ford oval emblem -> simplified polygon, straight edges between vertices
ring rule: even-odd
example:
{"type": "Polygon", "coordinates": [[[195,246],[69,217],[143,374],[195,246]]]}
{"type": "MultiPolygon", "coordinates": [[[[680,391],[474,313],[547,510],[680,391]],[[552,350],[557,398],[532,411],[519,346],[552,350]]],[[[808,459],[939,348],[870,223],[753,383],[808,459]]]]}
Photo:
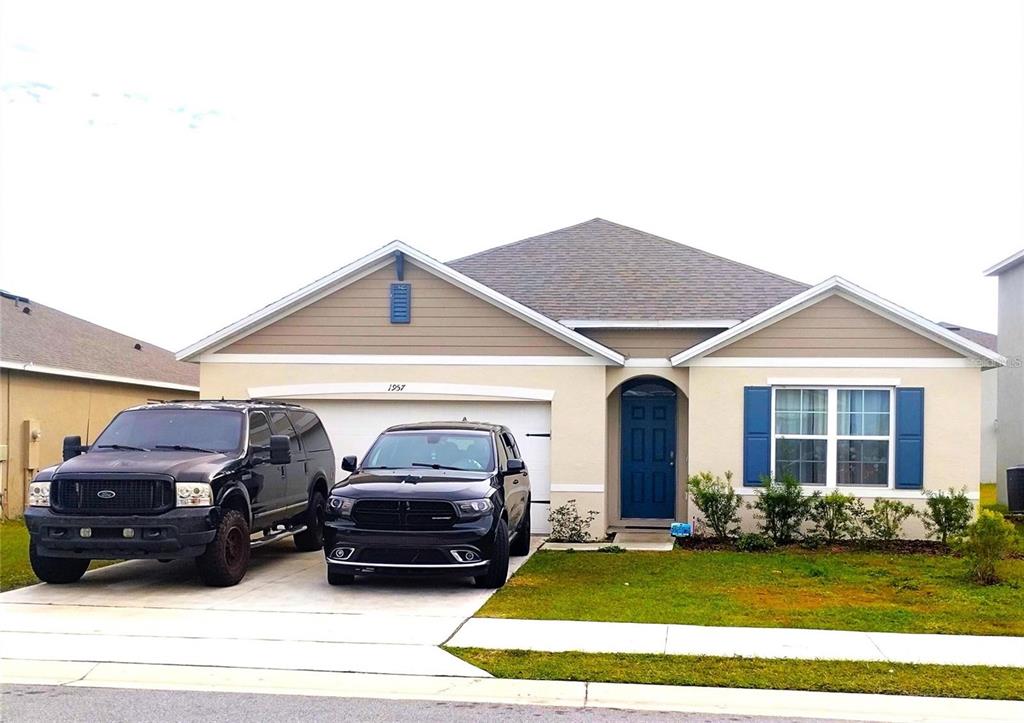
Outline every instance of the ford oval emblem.
{"type": "Polygon", "coordinates": [[[97,492],[97,497],[107,500],[114,498],[116,494],[113,490],[105,489],[97,492]]]}

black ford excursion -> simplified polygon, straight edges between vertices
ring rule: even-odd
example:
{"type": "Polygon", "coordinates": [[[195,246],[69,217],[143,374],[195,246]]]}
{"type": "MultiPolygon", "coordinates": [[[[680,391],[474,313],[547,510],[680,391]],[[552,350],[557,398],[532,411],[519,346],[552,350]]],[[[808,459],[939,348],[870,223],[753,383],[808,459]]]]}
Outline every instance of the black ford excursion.
{"type": "Polygon", "coordinates": [[[248,568],[250,549],[293,534],[298,550],[320,550],[327,494],[335,479],[335,463],[330,441],[316,414],[296,405],[261,400],[160,402],[131,408],[119,413],[89,448],[77,436],[64,439],[64,462],[41,471],[31,483],[25,519],[30,535],[30,561],[37,578],[50,583],[74,583],[85,573],[91,559],[195,558],[203,582],[223,587],[239,583],[248,568]]]}
{"type": "Polygon", "coordinates": [[[506,583],[510,555],[527,555],[530,543],[530,475],[509,429],[501,425],[470,422],[428,422],[389,427],[377,438],[359,467],[354,456],[345,457],[341,468],[353,474],[330,490],[324,536],[328,583],[335,585],[351,584],[357,575],[392,574],[440,574],[473,577],[478,587],[497,588],[506,583]]]}

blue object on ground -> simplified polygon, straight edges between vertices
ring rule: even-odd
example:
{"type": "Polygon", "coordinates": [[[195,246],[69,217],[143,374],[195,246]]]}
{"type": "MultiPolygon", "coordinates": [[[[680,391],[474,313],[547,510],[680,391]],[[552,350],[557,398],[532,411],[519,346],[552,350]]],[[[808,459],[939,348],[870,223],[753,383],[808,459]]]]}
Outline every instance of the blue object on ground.
{"type": "Polygon", "coordinates": [[[676,522],[671,525],[670,532],[671,536],[676,537],[688,537],[692,535],[692,527],[691,523],[676,522]]]}

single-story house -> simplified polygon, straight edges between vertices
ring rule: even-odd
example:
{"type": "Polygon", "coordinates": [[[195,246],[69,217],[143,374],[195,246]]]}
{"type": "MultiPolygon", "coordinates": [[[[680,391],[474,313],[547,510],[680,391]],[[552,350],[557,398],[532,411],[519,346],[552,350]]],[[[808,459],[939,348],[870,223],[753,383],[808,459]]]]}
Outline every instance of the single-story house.
{"type": "Polygon", "coordinates": [[[634,527],[659,529],[696,515],[687,495],[687,476],[703,469],[722,475],[729,469],[742,496],[752,498],[766,475],[792,473],[811,490],[844,489],[868,500],[888,496],[921,504],[926,490],[965,486],[976,498],[979,490],[981,371],[1004,363],[1000,355],[837,276],[812,286],[602,219],[594,220],[443,263],[397,240],[184,349],[177,358],[200,363],[200,387],[205,397],[267,397],[300,401],[320,412],[339,455],[364,453],[380,429],[397,422],[465,417],[509,424],[530,468],[534,529],[546,530],[549,508],[575,499],[581,511],[597,511],[593,533],[634,527]]]}
{"type": "Polygon", "coordinates": [[[0,486],[4,516],[19,517],[24,510],[27,485],[38,470],[61,460],[63,436],[78,435],[88,445],[119,410],[151,400],[198,397],[198,375],[196,366],[176,361],[172,352],[115,332],[14,294],[0,291],[0,486]]]}

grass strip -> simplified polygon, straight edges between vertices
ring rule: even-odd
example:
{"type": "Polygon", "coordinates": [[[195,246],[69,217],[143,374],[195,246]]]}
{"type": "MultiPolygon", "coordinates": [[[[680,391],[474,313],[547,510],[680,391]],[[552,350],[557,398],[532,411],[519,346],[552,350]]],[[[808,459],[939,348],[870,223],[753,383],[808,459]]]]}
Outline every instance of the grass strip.
{"type": "Polygon", "coordinates": [[[787,660],[732,657],[562,652],[558,653],[516,650],[497,650],[474,648],[446,648],[449,652],[499,678],[646,684],[905,695],[986,699],[1024,700],[1024,670],[1019,668],[822,660],[787,660]]]}
{"type": "MultiPolygon", "coordinates": [[[[19,519],[0,521],[0,591],[8,591],[40,582],[32,571],[29,560],[29,534],[23,520],[19,519]]],[[[112,564],[118,560],[93,560],[89,569],[94,569],[112,564]]]]}

